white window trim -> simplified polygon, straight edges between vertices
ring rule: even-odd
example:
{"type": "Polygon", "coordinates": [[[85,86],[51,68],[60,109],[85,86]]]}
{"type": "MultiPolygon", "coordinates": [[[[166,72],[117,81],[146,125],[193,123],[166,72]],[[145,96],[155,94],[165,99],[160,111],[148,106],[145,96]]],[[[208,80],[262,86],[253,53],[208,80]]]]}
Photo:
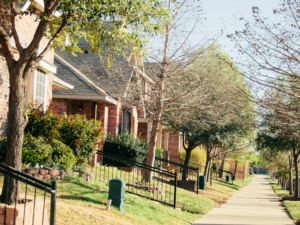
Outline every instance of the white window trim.
{"type": "MultiPolygon", "coordinates": [[[[46,111],[47,105],[47,95],[48,79],[48,74],[45,74],[45,85],[44,102],[43,111],[46,111]]],[[[34,85],[33,96],[33,100],[36,101],[36,94],[35,96],[36,91],[37,75],[37,70],[38,69],[34,70],[34,85]]]]}

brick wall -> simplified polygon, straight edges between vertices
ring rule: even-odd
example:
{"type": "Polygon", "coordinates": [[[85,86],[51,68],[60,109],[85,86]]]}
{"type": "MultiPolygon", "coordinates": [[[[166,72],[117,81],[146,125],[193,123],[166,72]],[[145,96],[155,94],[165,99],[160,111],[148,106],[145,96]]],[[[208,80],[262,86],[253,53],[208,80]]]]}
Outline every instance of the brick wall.
{"type": "Polygon", "coordinates": [[[117,105],[111,105],[109,109],[109,117],[108,128],[108,132],[114,134],[114,135],[118,135],[119,131],[119,126],[121,107],[121,103],[119,102],[118,101],[117,105]]]}
{"type": "Polygon", "coordinates": [[[92,113],[92,101],[73,101],[72,104],[72,114],[75,115],[75,114],[86,115],[87,120],[88,119],[91,119],[92,113]],[[82,106],[82,111],[79,111],[79,106],[82,106]]]}
{"type": "Polygon", "coordinates": [[[145,122],[142,122],[138,123],[138,134],[139,138],[144,140],[147,141],[147,123],[145,122]]]}
{"type": "Polygon", "coordinates": [[[56,113],[61,114],[66,113],[67,111],[67,103],[65,99],[58,99],[54,98],[53,100],[52,98],[52,104],[54,105],[54,109],[56,113]]]}
{"type": "Polygon", "coordinates": [[[8,119],[8,108],[9,90],[9,75],[8,70],[4,56],[1,53],[0,55],[0,138],[1,136],[5,136],[7,135],[8,119]]]}
{"type": "MultiPolygon", "coordinates": [[[[243,180],[247,178],[248,178],[249,172],[249,162],[244,162],[242,165],[238,166],[237,167],[236,179],[240,179],[243,180]]],[[[235,167],[235,162],[233,160],[227,159],[226,158],[226,162],[229,164],[229,168],[228,170],[233,173],[234,173],[235,167]]]]}
{"type": "Polygon", "coordinates": [[[104,103],[98,103],[97,106],[97,115],[98,113],[97,119],[101,121],[101,125],[104,129],[104,130],[106,134],[108,130],[108,126],[109,110],[109,105],[104,103]]]}
{"type": "MultiPolygon", "coordinates": [[[[171,155],[177,158],[181,157],[180,156],[180,135],[179,133],[175,133],[172,131],[169,132],[169,137],[168,150],[170,154],[171,155]]],[[[169,159],[176,162],[176,159],[171,159],[171,158],[169,159]]]]}

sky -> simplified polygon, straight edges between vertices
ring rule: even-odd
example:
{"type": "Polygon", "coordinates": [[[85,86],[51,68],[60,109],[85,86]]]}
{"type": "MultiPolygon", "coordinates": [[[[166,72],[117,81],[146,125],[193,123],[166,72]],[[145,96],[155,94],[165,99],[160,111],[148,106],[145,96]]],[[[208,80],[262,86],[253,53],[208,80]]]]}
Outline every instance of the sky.
{"type": "MultiPolygon", "coordinates": [[[[235,58],[238,57],[236,52],[235,52],[233,43],[225,36],[229,33],[233,33],[237,30],[241,30],[241,27],[239,23],[239,18],[243,17],[248,20],[252,20],[253,16],[252,11],[253,6],[259,7],[260,11],[266,16],[270,17],[274,17],[273,13],[273,9],[279,7],[280,0],[217,0],[202,0],[202,5],[204,16],[207,19],[202,21],[201,29],[205,32],[212,35],[221,33],[221,29],[225,33],[217,39],[218,43],[222,46],[225,51],[235,58]]],[[[199,33],[199,27],[198,30],[199,33]]]]}

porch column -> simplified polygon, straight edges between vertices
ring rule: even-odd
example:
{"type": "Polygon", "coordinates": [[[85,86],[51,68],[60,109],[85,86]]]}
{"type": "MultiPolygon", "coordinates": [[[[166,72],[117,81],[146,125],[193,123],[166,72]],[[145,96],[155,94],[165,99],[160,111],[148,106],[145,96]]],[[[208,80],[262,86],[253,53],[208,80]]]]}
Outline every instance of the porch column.
{"type": "Polygon", "coordinates": [[[153,121],[147,123],[147,142],[150,143],[151,132],[152,128],[152,122],[153,121]]]}
{"type": "Polygon", "coordinates": [[[157,146],[161,148],[162,146],[162,127],[160,124],[159,129],[158,136],[157,145],[157,146]]]}
{"type": "Polygon", "coordinates": [[[167,153],[168,152],[168,148],[169,138],[169,132],[165,131],[164,132],[164,141],[163,139],[164,143],[164,149],[167,153]]]}

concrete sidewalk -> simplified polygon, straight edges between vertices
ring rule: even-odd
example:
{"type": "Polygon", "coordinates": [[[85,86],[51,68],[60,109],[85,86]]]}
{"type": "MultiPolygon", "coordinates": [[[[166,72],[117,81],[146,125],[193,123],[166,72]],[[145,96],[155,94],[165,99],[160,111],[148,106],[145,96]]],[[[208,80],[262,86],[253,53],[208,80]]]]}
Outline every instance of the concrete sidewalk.
{"type": "Polygon", "coordinates": [[[193,223],[195,225],[222,225],[224,224],[241,225],[294,225],[294,223],[281,205],[280,207],[279,197],[274,192],[266,176],[262,175],[257,175],[250,184],[234,193],[227,202],[218,208],[214,208],[198,220],[193,223]]]}

